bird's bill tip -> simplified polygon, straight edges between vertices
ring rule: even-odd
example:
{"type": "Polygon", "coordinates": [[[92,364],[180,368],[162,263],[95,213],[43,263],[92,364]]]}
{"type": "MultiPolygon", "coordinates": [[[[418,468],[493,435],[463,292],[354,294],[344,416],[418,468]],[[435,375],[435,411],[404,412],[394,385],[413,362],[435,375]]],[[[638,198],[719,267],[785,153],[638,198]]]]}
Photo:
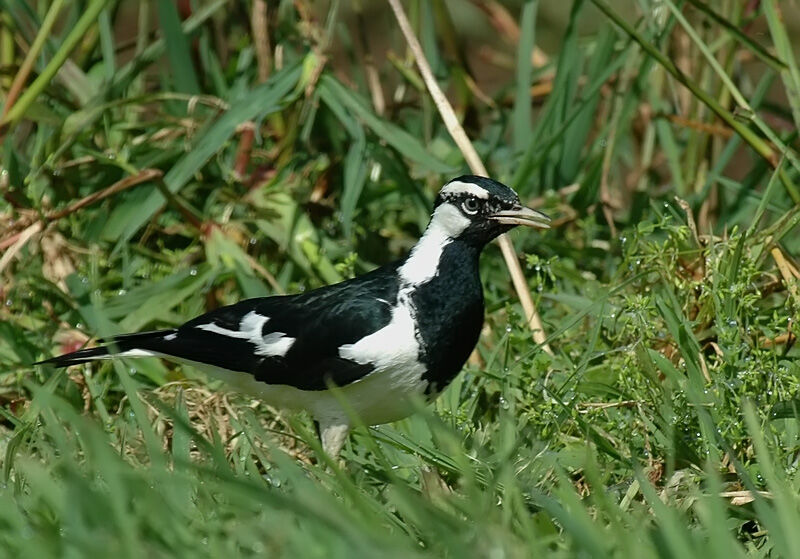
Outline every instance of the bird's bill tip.
{"type": "Polygon", "coordinates": [[[509,210],[506,210],[496,213],[490,217],[501,224],[514,225],[519,225],[542,229],[546,229],[550,228],[550,217],[540,211],[520,205],[509,210]]]}

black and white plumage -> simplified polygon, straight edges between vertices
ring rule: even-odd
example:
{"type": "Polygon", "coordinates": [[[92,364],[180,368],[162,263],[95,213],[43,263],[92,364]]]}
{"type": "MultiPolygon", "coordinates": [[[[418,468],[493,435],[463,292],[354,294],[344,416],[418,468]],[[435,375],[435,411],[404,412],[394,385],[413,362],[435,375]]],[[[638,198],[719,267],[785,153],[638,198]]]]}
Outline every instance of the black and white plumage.
{"type": "Polygon", "coordinates": [[[407,416],[412,411],[408,401],[417,394],[433,398],[458,374],[477,342],[483,321],[484,305],[478,267],[481,250],[492,239],[518,225],[546,228],[549,220],[543,213],[522,206],[515,192],[497,181],[477,176],[463,176],[446,183],[437,196],[432,218],[424,234],[407,257],[356,278],[301,294],[250,299],[206,313],[174,329],[123,335],[102,341],[103,346],[85,349],[43,361],[62,367],[106,358],[156,356],[194,365],[277,408],[307,409],[318,422],[324,449],[333,457],[339,453],[349,431],[350,417],[347,407],[369,425],[385,423],[407,416]]]}

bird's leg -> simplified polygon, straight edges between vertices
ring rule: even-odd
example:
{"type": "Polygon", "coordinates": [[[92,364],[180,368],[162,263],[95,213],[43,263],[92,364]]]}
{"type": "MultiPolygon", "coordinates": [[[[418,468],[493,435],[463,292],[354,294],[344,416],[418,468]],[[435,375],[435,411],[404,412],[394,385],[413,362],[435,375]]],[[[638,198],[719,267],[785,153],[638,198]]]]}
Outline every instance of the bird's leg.
{"type": "Polygon", "coordinates": [[[326,454],[335,460],[338,456],[349,434],[350,426],[345,420],[336,420],[331,422],[319,421],[319,427],[320,437],[323,449],[326,454]]]}

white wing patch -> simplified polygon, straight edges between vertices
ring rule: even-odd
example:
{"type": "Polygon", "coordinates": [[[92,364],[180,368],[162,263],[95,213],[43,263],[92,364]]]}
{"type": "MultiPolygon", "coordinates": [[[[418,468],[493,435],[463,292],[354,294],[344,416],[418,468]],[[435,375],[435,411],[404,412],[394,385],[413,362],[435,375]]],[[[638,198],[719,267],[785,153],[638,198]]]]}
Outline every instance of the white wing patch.
{"type": "Polygon", "coordinates": [[[260,315],[254,311],[249,311],[242,319],[239,327],[241,332],[246,333],[257,333],[260,338],[264,325],[269,321],[269,317],[260,315]]]}
{"type": "Polygon", "coordinates": [[[151,357],[160,357],[164,355],[162,353],[141,349],[131,349],[118,353],[109,353],[109,354],[96,357],[95,359],[100,359],[105,360],[110,359],[114,359],[118,357],[128,357],[132,358],[151,357]]]}
{"type": "MultiPolygon", "coordinates": [[[[173,357],[160,352],[136,348],[116,353],[109,353],[105,355],[99,355],[91,359],[94,360],[108,360],[115,359],[119,357],[137,358],[150,357],[163,357],[171,359],[173,357]]],[[[111,352],[113,345],[106,347],[111,352]]]]}
{"type": "Polygon", "coordinates": [[[295,338],[289,337],[281,332],[272,332],[263,337],[263,344],[268,347],[270,352],[268,355],[273,356],[285,356],[295,341],[295,338]]]}
{"type": "Polygon", "coordinates": [[[254,311],[251,311],[240,320],[239,330],[224,329],[213,322],[196,326],[197,328],[232,338],[244,339],[255,345],[255,355],[284,357],[296,340],[281,332],[272,332],[263,336],[263,327],[269,321],[269,317],[260,315],[254,311]]]}
{"type": "Polygon", "coordinates": [[[339,354],[342,358],[349,359],[363,365],[367,364],[374,365],[376,369],[383,370],[395,367],[405,367],[416,363],[419,352],[419,345],[416,339],[414,322],[410,302],[402,293],[398,299],[398,305],[393,308],[390,322],[379,330],[359,340],[353,344],[346,344],[339,347],[339,354]]]}

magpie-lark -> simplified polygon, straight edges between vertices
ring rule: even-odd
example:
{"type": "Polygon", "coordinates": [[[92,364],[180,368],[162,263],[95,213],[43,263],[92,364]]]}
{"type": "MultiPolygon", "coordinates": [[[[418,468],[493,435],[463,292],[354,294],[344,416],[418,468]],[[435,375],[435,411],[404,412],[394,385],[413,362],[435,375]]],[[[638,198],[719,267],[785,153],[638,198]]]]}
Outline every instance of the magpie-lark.
{"type": "Polygon", "coordinates": [[[439,192],[429,226],[407,257],[358,277],[301,294],[250,299],[211,311],[173,329],[121,335],[102,341],[102,347],[87,348],[41,362],[63,367],[113,357],[162,357],[178,362],[189,363],[276,407],[308,410],[317,422],[324,450],[331,456],[337,456],[348,434],[352,411],[368,426],[401,419],[411,413],[410,399],[419,394],[433,400],[455,377],[476,345],[483,322],[484,306],[478,259],[485,244],[517,225],[548,228],[548,216],[521,205],[515,191],[492,179],[469,175],[450,180],[439,192]]]}

